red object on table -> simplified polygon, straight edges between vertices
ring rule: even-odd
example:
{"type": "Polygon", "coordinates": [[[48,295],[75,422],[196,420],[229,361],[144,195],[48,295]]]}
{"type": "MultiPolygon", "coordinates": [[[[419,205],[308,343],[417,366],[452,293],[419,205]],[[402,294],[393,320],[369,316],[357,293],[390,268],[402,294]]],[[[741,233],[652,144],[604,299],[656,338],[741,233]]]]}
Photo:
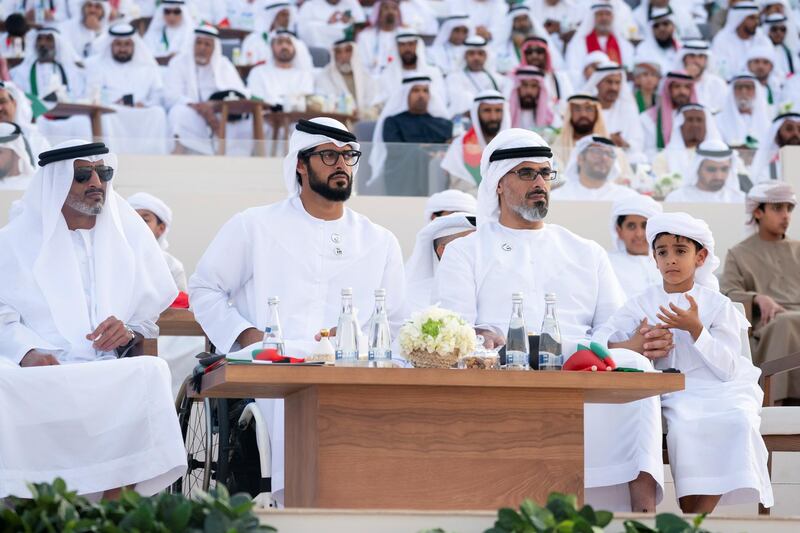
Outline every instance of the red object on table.
{"type": "Polygon", "coordinates": [[[180,291],[178,295],[174,301],[170,306],[172,308],[176,308],[189,309],[189,297],[187,293],[180,291]]]}
{"type": "Polygon", "coordinates": [[[266,361],[285,363],[300,363],[305,362],[305,358],[297,358],[280,355],[275,348],[253,351],[253,360],[266,361]]]}

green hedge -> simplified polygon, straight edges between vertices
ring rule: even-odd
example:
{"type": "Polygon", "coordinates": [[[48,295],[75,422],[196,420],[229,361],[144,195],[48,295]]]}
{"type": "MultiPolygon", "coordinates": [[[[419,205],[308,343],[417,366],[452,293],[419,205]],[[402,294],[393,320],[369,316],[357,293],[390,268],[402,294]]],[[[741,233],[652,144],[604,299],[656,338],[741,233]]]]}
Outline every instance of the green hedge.
{"type": "Polygon", "coordinates": [[[33,498],[29,499],[10,498],[8,507],[0,510],[0,533],[90,533],[144,532],[165,533],[236,533],[275,532],[275,528],[260,525],[259,520],[252,512],[253,503],[249,495],[237,494],[231,497],[222,485],[208,493],[201,493],[196,501],[180,495],[163,493],[150,497],[144,497],[131,490],[124,490],[118,500],[92,503],[73,492],[68,491],[64,480],[58,479],[51,484],[34,484],[30,486],[33,498]]]}

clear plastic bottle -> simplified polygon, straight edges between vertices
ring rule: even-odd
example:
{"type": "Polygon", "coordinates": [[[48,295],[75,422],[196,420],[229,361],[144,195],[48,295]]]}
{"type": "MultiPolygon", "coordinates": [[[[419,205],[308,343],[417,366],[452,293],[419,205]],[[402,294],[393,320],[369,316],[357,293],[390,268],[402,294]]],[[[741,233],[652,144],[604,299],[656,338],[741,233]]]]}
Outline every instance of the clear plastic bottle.
{"type": "Polygon", "coordinates": [[[377,289],[375,292],[375,305],[374,310],[369,322],[368,333],[368,358],[371,366],[379,368],[392,367],[391,332],[385,306],[386,293],[385,289],[377,289]]]}
{"type": "Polygon", "coordinates": [[[506,369],[511,370],[529,370],[529,347],[527,333],[523,313],[523,294],[519,292],[512,293],[512,311],[506,341],[506,369]]]}
{"type": "Polygon", "coordinates": [[[342,300],[342,308],[337,327],[336,340],[336,347],[335,362],[336,366],[359,366],[358,335],[359,328],[356,317],[353,310],[352,297],[353,293],[352,288],[343,288],[341,292],[342,300]]]}
{"type": "Polygon", "coordinates": [[[561,370],[563,364],[562,345],[562,341],[556,313],[556,295],[548,292],[545,296],[545,313],[542,325],[539,343],[539,370],[561,370]]]}
{"type": "Polygon", "coordinates": [[[264,337],[262,347],[264,350],[275,349],[279,355],[285,355],[285,349],[280,322],[278,309],[279,303],[279,298],[275,296],[268,297],[268,311],[267,320],[264,332],[264,337]]]}

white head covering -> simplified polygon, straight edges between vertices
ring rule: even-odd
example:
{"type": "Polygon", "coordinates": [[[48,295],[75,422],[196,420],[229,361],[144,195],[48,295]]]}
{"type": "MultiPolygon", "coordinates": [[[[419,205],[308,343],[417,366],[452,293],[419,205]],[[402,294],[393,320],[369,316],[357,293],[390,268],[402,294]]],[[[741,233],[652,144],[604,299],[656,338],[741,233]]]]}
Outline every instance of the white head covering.
{"type": "MultiPolygon", "coordinates": [[[[289,142],[289,151],[283,162],[283,178],[289,197],[300,195],[300,185],[297,180],[297,162],[299,153],[323,144],[332,143],[341,148],[348,145],[354,150],[360,150],[360,145],[357,141],[355,136],[347,130],[346,126],[337,120],[325,117],[319,117],[306,121],[302,120],[296,125],[289,142]]],[[[358,168],[358,163],[352,167],[352,179],[355,180],[358,168]]]]}
{"type": "MultiPolygon", "coordinates": [[[[452,31],[456,28],[462,27],[466,27],[471,34],[472,26],[469,16],[465,14],[460,14],[447,17],[441,24],[438,32],[431,47],[431,51],[436,50],[446,58],[448,48],[464,49],[463,45],[456,47],[449,42],[452,31]]],[[[461,68],[463,61],[463,53],[456,53],[456,57],[458,58],[459,64],[451,66],[455,69],[461,68]]]]}
{"type": "Polygon", "coordinates": [[[698,145],[691,167],[687,175],[685,175],[682,183],[682,187],[689,188],[696,188],[699,178],[699,171],[703,161],[708,160],[720,162],[730,161],[730,169],[725,181],[724,188],[738,194],[740,190],[737,173],[737,164],[739,160],[737,152],[733,150],[725,143],[722,140],[714,139],[704,141],[698,145]]]}
{"type": "Polygon", "coordinates": [[[747,230],[752,233],[756,232],[758,227],[753,216],[754,212],[760,204],[773,203],[789,203],[793,205],[797,205],[797,198],[793,189],[789,184],[782,182],[771,181],[754,185],[747,194],[745,204],[745,211],[748,216],[746,224],[747,230]]]}
{"type": "Polygon", "coordinates": [[[34,157],[21,129],[16,124],[7,122],[0,122],[0,148],[10,149],[16,153],[19,159],[19,174],[23,176],[29,176],[33,175],[35,171],[32,158],[34,157]]]}
{"type": "MultiPolygon", "coordinates": [[[[8,283],[0,284],[0,300],[13,306],[17,299],[35,297],[39,291],[61,336],[71,345],[71,351],[86,354],[86,358],[94,358],[95,352],[86,336],[99,325],[91,320],[72,238],[61,211],[73,181],[73,162],[77,159],[95,162],[103,159],[105,165],[117,168],[116,158],[111,152],[99,155],[80,156],[47,164],[37,172],[22,199],[18,214],[0,233],[0,247],[7,252],[5,260],[0,260],[0,268],[28,268],[30,276],[16,276],[17,280],[29,280],[30,286],[14,286],[8,283]]],[[[107,182],[105,203],[93,229],[95,253],[93,257],[96,286],[94,303],[98,322],[112,315],[128,324],[152,319],[171,304],[178,292],[161,251],[140,216],[114,191],[112,182],[107,182]]],[[[87,141],[73,140],[56,145],[56,149],[90,145],[87,141]]]]}
{"type": "Polygon", "coordinates": [[[162,0],[156,9],[144,37],[144,41],[148,44],[155,55],[159,56],[166,55],[170,50],[182,49],[194,41],[193,34],[196,23],[186,3],[182,0],[162,0]],[[167,28],[163,10],[181,8],[181,25],[175,28],[167,28]],[[174,47],[168,43],[168,33],[173,33],[172,40],[177,43],[174,47]]]}
{"type": "Polygon", "coordinates": [[[698,103],[690,103],[679,108],[676,114],[673,126],[673,131],[677,133],[670,136],[670,140],[665,149],[665,155],[668,159],[671,170],[679,172],[683,176],[691,173],[690,165],[691,161],[683,136],[679,131],[685,121],[685,113],[689,111],[701,111],[705,114],[706,130],[706,134],[703,141],[712,140],[721,140],[720,134],[716,124],[716,120],[708,108],[698,103]]]}
{"type": "MultiPolygon", "coordinates": [[[[303,42],[299,40],[293,32],[286,30],[277,30],[270,33],[269,40],[270,44],[277,38],[289,38],[292,42],[295,51],[295,55],[291,63],[292,68],[307,71],[313,71],[314,67],[312,58],[308,49],[303,42]]],[[[275,62],[274,55],[271,45],[269,54],[273,65],[275,62]]]]}
{"type": "Polygon", "coordinates": [[[134,43],[134,50],[132,58],[127,64],[133,66],[159,66],[152,52],[146,45],[133,26],[127,23],[119,23],[110,26],[107,34],[99,38],[92,47],[99,52],[88,60],[94,65],[108,65],[118,63],[114,60],[111,48],[113,42],[117,39],[131,39],[134,43]]]}
{"type": "Polygon", "coordinates": [[[259,31],[269,34],[273,31],[272,26],[279,13],[284,10],[288,10],[289,14],[289,21],[287,29],[290,31],[295,31],[297,22],[298,15],[296,6],[292,3],[284,1],[276,1],[267,3],[262,11],[256,15],[255,26],[259,31]]]}
{"type": "Polygon", "coordinates": [[[337,66],[336,62],[333,58],[337,47],[348,45],[352,46],[352,52],[350,63],[355,90],[356,94],[354,96],[359,108],[366,109],[370,107],[372,103],[371,100],[374,93],[372,86],[376,83],[371,77],[363,62],[359,50],[359,46],[357,42],[349,39],[335,42],[331,50],[331,61],[322,69],[330,80],[332,85],[336,88],[336,94],[349,93],[350,89],[344,77],[337,66]]]}
{"type": "Polygon", "coordinates": [[[181,70],[190,83],[187,93],[190,98],[194,98],[198,95],[197,78],[197,67],[193,50],[195,41],[199,37],[214,38],[214,48],[208,65],[212,71],[215,84],[218,90],[235,90],[244,94],[248,92],[238,72],[231,62],[222,53],[222,45],[216,27],[204,25],[195,29],[195,36],[186,43],[184,50],[170,61],[169,68],[181,70]]]}
{"type": "Polygon", "coordinates": [[[474,220],[474,214],[469,212],[457,212],[445,216],[439,217],[429,222],[417,233],[415,245],[412,253],[405,266],[406,279],[410,282],[415,282],[429,279],[434,277],[439,261],[432,243],[437,239],[475,229],[474,220]]]}
{"type": "Polygon", "coordinates": [[[618,40],[626,38],[626,32],[623,26],[624,22],[623,18],[619,16],[615,8],[613,1],[609,1],[597,0],[599,1],[590,3],[589,7],[585,8],[583,18],[577,27],[576,32],[571,39],[584,39],[595,29],[595,12],[602,10],[612,12],[614,16],[612,32],[618,40]]]}
{"type": "Polygon", "coordinates": [[[710,59],[712,55],[709,42],[701,39],[690,39],[682,41],[682,45],[678,50],[673,67],[674,69],[681,70],[685,68],[684,61],[685,55],[703,55],[708,58],[706,71],[710,65],[710,59]]]}
{"type": "Polygon", "coordinates": [[[30,101],[19,87],[12,81],[0,81],[0,89],[5,89],[15,102],[17,107],[14,122],[22,126],[30,126],[32,123],[32,115],[33,115],[30,101]]]}
{"type": "Polygon", "coordinates": [[[503,114],[500,128],[500,132],[511,127],[511,120],[508,103],[505,97],[498,91],[491,89],[487,89],[478,93],[473,100],[473,103],[470,109],[470,117],[472,125],[475,129],[476,134],[481,146],[485,148],[486,142],[480,125],[479,112],[480,105],[485,103],[490,104],[503,104],[503,114]]]}
{"type": "MultiPolygon", "coordinates": [[[[792,54],[795,61],[800,47],[800,36],[798,36],[798,28],[794,17],[794,13],[790,8],[786,8],[784,14],[774,13],[766,16],[763,21],[765,28],[765,32],[768,32],[769,28],[774,25],[785,25],[787,30],[783,44],[788,48],[792,54]]],[[[782,3],[784,2],[773,2],[771,3],[782,3]]]]}
{"type": "Polygon", "coordinates": [[[497,186],[502,177],[519,164],[526,162],[553,164],[552,152],[547,142],[538,133],[518,128],[512,128],[500,132],[488,145],[481,156],[481,174],[482,178],[478,191],[478,208],[477,213],[479,225],[498,220],[500,211],[499,200],[497,194],[497,186]],[[526,148],[528,153],[534,155],[525,155],[526,148]]]}
{"type": "Polygon", "coordinates": [[[621,171],[619,162],[620,156],[619,151],[612,141],[605,137],[594,135],[587,135],[578,140],[571,152],[569,161],[565,170],[563,178],[559,176],[559,181],[567,182],[579,180],[579,156],[588,148],[594,145],[604,147],[613,150],[616,157],[612,166],[606,178],[606,182],[612,182],[620,175],[621,171]]]}
{"type": "Polygon", "coordinates": [[[563,59],[559,51],[561,49],[554,44],[549,34],[538,17],[534,16],[529,6],[522,4],[518,4],[510,7],[506,14],[504,22],[492,40],[499,47],[506,47],[512,36],[514,19],[519,16],[527,15],[532,24],[530,36],[540,36],[548,41],[548,49],[555,69],[563,68],[563,59]]]}
{"type": "Polygon", "coordinates": [[[621,76],[621,86],[616,105],[627,111],[631,114],[630,120],[638,120],[638,107],[630,85],[626,80],[625,71],[620,65],[615,62],[609,60],[599,63],[580,92],[586,94],[597,96],[598,92],[597,86],[607,77],[616,74],[621,76]]]}
{"type": "MultiPolygon", "coordinates": [[[[385,143],[383,139],[383,128],[386,118],[408,111],[408,98],[413,86],[424,85],[431,88],[431,77],[414,75],[403,79],[402,85],[395,90],[389,98],[376,123],[372,141],[372,150],[369,157],[369,162],[371,169],[370,183],[380,178],[382,174],[387,152],[385,143]]],[[[430,99],[428,105],[428,113],[434,117],[449,119],[449,114],[445,103],[440,101],[438,91],[430,90],[430,99]]]]}
{"type": "MultiPolygon", "coordinates": [[[[777,134],[784,123],[788,120],[800,122],[800,113],[786,113],[777,116],[762,138],[759,140],[758,147],[751,166],[751,175],[754,182],[767,181],[771,180],[769,169],[770,164],[778,158],[780,148],[776,141],[777,134]]],[[[778,175],[776,179],[783,179],[782,175],[778,175]]]]}
{"type": "Polygon", "coordinates": [[[433,213],[443,211],[460,212],[475,216],[477,209],[477,201],[473,196],[465,192],[454,189],[449,189],[434,194],[429,197],[426,203],[424,214],[424,219],[426,223],[430,221],[433,213]]]}
{"type": "Polygon", "coordinates": [[[719,33],[726,33],[738,38],[736,34],[736,30],[746,18],[752,15],[758,15],[760,10],[758,4],[754,2],[742,1],[744,2],[738,2],[728,9],[725,24],[719,33]]]}
{"type": "Polygon", "coordinates": [[[735,95],[735,84],[741,80],[748,80],[754,82],[755,92],[751,117],[750,131],[757,137],[769,128],[769,115],[766,91],[760,82],[748,72],[737,76],[730,80],[728,84],[728,89],[723,106],[717,117],[717,125],[722,136],[732,145],[745,144],[748,126],[737,105],[735,95]]]}
{"type": "Polygon", "coordinates": [[[648,220],[652,217],[663,212],[662,205],[648,196],[639,194],[620,198],[615,201],[612,206],[610,224],[610,231],[612,243],[612,249],[624,253],[627,251],[624,241],[620,239],[617,230],[617,221],[620,216],[627,215],[636,215],[641,216],[648,220]]]}
{"type": "Polygon", "coordinates": [[[83,60],[74,49],[71,43],[61,35],[60,30],[54,27],[45,26],[37,29],[33,29],[27,32],[25,36],[25,59],[21,66],[26,64],[25,71],[29,71],[33,63],[37,60],[36,41],[37,37],[41,35],[53,35],[55,43],[55,62],[64,65],[72,65],[83,60]]]}
{"type": "Polygon", "coordinates": [[[691,239],[699,243],[708,251],[708,255],[703,266],[695,271],[695,283],[715,290],[719,290],[719,283],[713,272],[720,266],[720,261],[714,252],[715,242],[711,230],[706,222],[683,212],[660,213],[648,219],[646,230],[647,239],[652,250],[655,237],[662,233],[676,235],[691,239]]]}
{"type": "Polygon", "coordinates": [[[172,225],[173,215],[172,211],[167,204],[158,198],[146,192],[140,192],[134,194],[127,199],[128,204],[135,210],[146,210],[152,212],[159,220],[165,224],[165,230],[158,239],[159,244],[163,250],[167,250],[169,245],[167,237],[172,225]]]}

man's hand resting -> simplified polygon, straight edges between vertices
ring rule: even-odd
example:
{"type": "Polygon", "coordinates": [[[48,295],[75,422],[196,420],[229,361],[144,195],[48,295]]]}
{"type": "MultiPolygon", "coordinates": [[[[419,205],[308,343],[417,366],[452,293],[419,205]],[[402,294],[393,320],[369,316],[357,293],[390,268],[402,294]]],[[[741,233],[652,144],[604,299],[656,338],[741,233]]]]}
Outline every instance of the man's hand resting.
{"type": "Polygon", "coordinates": [[[135,338],[122,321],[117,319],[113,315],[105,320],[91,333],[86,336],[87,340],[93,341],[92,347],[97,350],[107,352],[128,344],[135,338]]]}
{"type": "Polygon", "coordinates": [[[49,366],[54,365],[58,365],[60,364],[54,355],[45,353],[39,352],[35,350],[31,350],[25,354],[25,355],[19,363],[21,367],[49,366]]]}
{"type": "Polygon", "coordinates": [[[239,334],[236,340],[238,344],[242,349],[253,344],[258,343],[262,343],[264,339],[264,332],[259,330],[256,328],[247,328],[239,334]]]}
{"type": "Polygon", "coordinates": [[[767,295],[760,294],[755,296],[754,303],[758,306],[760,314],[760,320],[759,324],[761,328],[766,325],[775,318],[776,315],[786,311],[781,305],[777,303],[774,299],[767,295]]]}

